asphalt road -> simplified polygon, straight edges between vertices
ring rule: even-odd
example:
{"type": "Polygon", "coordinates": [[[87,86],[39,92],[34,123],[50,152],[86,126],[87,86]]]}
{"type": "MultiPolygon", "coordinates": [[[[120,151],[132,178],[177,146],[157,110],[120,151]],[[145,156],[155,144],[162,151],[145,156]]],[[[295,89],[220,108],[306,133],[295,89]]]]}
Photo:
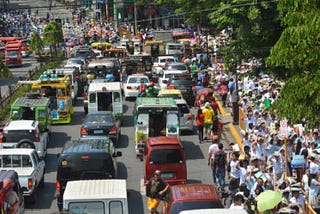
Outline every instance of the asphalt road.
{"type": "MultiPolygon", "coordinates": [[[[145,189],[142,184],[144,173],[144,163],[136,159],[133,141],[134,139],[133,117],[132,110],[133,112],[134,101],[125,101],[124,110],[125,108],[125,116],[123,120],[121,142],[118,151],[122,151],[123,156],[117,158],[118,164],[118,178],[127,180],[128,197],[130,214],[139,214],[148,213],[146,204],[145,189]]],[[[50,140],[46,162],[45,186],[38,193],[38,201],[34,204],[26,204],[26,213],[52,213],[58,211],[55,196],[55,187],[57,163],[57,156],[65,142],[71,139],[79,138],[79,132],[82,119],[84,116],[81,97],[76,103],[75,112],[72,119],[72,123],[67,125],[57,125],[52,127],[52,132],[50,140]]],[[[207,154],[210,143],[199,144],[198,139],[196,134],[181,135],[181,140],[185,150],[187,161],[188,179],[188,183],[212,183],[211,169],[207,165],[207,154]]],[[[232,119],[228,116],[222,118],[225,125],[222,141],[225,145],[225,149],[233,139],[226,125],[232,119]]],[[[196,110],[192,109],[193,113],[196,110]]]]}

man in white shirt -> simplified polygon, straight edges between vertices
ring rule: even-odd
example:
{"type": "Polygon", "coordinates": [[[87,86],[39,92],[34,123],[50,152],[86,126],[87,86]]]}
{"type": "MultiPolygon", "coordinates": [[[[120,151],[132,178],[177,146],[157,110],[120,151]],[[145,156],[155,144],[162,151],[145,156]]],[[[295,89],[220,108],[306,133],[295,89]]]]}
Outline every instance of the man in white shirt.
{"type": "Polygon", "coordinates": [[[300,213],[305,213],[305,205],[304,207],[305,201],[305,197],[301,194],[300,193],[300,189],[298,188],[291,188],[292,194],[292,198],[290,200],[290,204],[295,205],[297,205],[299,208],[300,213]]]}
{"type": "Polygon", "coordinates": [[[212,161],[214,158],[215,153],[219,151],[218,145],[217,143],[213,143],[209,148],[208,155],[208,166],[210,166],[212,170],[213,182],[216,183],[216,170],[214,166],[214,163],[212,161]]]}

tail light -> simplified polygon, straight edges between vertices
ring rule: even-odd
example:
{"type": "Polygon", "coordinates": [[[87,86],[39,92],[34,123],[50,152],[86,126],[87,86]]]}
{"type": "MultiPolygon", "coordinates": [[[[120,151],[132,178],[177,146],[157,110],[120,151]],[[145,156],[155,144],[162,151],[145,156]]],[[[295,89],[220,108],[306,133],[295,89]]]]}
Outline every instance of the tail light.
{"type": "Polygon", "coordinates": [[[28,188],[31,189],[33,185],[33,182],[31,178],[29,178],[28,181],[28,188]]]}
{"type": "Polygon", "coordinates": [[[87,94],[85,91],[83,94],[83,99],[86,100],[88,99],[87,94]]]}
{"type": "Polygon", "coordinates": [[[132,87],[131,86],[127,86],[127,89],[132,89],[132,87]]]}
{"type": "Polygon", "coordinates": [[[61,186],[59,181],[56,181],[56,196],[58,199],[61,195],[60,196],[61,186]]]}
{"type": "Polygon", "coordinates": [[[4,142],[3,141],[4,132],[3,130],[0,136],[0,143],[4,142]]]}
{"type": "Polygon", "coordinates": [[[118,129],[114,126],[110,129],[109,133],[112,134],[116,134],[117,130],[118,129]]]}
{"type": "Polygon", "coordinates": [[[88,133],[86,129],[82,127],[80,133],[82,135],[88,135],[88,133]]]}
{"type": "Polygon", "coordinates": [[[190,120],[194,119],[193,118],[193,116],[190,112],[190,115],[189,113],[187,119],[190,120]]]}
{"type": "Polygon", "coordinates": [[[36,142],[40,142],[40,138],[37,130],[35,130],[33,131],[35,136],[35,140],[36,142]]]}

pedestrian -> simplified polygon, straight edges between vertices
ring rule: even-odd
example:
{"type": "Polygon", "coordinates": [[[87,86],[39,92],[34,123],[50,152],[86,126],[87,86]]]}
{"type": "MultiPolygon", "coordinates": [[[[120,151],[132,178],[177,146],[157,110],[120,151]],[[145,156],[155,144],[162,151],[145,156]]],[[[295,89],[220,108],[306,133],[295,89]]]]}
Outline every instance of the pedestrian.
{"type": "Polygon", "coordinates": [[[209,102],[206,102],[203,110],[202,111],[202,112],[204,116],[204,127],[205,133],[206,137],[205,135],[205,140],[206,140],[210,139],[211,133],[211,129],[212,121],[214,114],[214,112],[212,108],[211,107],[209,102]]]}
{"type": "Polygon", "coordinates": [[[318,205],[318,196],[320,188],[320,181],[319,183],[317,174],[310,174],[308,182],[309,190],[309,201],[308,201],[311,206],[314,207],[318,205]]]}
{"type": "Polygon", "coordinates": [[[219,88],[219,92],[222,100],[223,107],[226,107],[227,96],[228,94],[228,89],[227,82],[225,81],[223,81],[219,88]]]}
{"type": "Polygon", "coordinates": [[[202,110],[199,106],[197,113],[196,114],[196,122],[198,131],[199,143],[201,144],[203,140],[203,136],[204,120],[204,113],[203,115],[202,110]]]}
{"type": "Polygon", "coordinates": [[[225,183],[225,179],[227,162],[227,156],[223,149],[223,145],[224,144],[220,143],[218,145],[219,150],[214,154],[214,160],[213,158],[214,165],[216,172],[215,172],[217,184],[220,187],[222,192],[224,192],[225,183]]]}
{"type": "Polygon", "coordinates": [[[208,153],[208,166],[210,166],[212,170],[213,182],[216,183],[216,173],[214,161],[215,155],[217,151],[218,153],[219,149],[218,145],[217,143],[213,143],[209,148],[208,153]]]}
{"type": "Polygon", "coordinates": [[[149,214],[159,214],[159,212],[157,210],[161,200],[165,199],[166,193],[168,190],[170,186],[159,176],[161,176],[161,172],[160,170],[156,170],[154,173],[154,177],[150,179],[147,183],[147,194],[148,200],[147,205],[148,203],[149,214]]]}
{"type": "Polygon", "coordinates": [[[244,197],[241,192],[239,192],[234,196],[233,201],[233,203],[231,205],[229,209],[240,209],[244,210],[244,201],[245,203],[244,197]]]}

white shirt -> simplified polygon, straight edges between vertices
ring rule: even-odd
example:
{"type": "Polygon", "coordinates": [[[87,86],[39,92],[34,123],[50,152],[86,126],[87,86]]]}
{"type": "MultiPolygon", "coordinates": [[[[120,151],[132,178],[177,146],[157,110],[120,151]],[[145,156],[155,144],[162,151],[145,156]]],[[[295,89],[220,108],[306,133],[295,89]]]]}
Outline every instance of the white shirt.
{"type": "Polygon", "coordinates": [[[310,163],[309,171],[310,169],[310,174],[318,174],[319,172],[319,165],[315,163],[312,161],[310,163]]]}
{"type": "Polygon", "coordinates": [[[296,204],[301,208],[304,213],[305,210],[305,206],[304,208],[305,201],[304,203],[305,199],[304,196],[301,194],[299,194],[298,198],[293,197],[290,199],[290,203],[296,204]]]}
{"type": "Polygon", "coordinates": [[[209,148],[209,152],[208,152],[211,157],[211,159],[214,159],[214,155],[218,150],[219,152],[218,144],[216,143],[214,144],[212,144],[209,148]]]}
{"type": "Polygon", "coordinates": [[[232,178],[234,178],[239,179],[240,177],[241,170],[239,166],[239,162],[238,160],[236,161],[232,160],[234,161],[231,161],[230,166],[231,169],[230,174],[232,178]],[[238,164],[238,168],[236,167],[238,164]]]}
{"type": "Polygon", "coordinates": [[[245,183],[246,176],[247,174],[247,170],[245,168],[241,167],[240,168],[240,185],[244,183],[245,183]]]}

